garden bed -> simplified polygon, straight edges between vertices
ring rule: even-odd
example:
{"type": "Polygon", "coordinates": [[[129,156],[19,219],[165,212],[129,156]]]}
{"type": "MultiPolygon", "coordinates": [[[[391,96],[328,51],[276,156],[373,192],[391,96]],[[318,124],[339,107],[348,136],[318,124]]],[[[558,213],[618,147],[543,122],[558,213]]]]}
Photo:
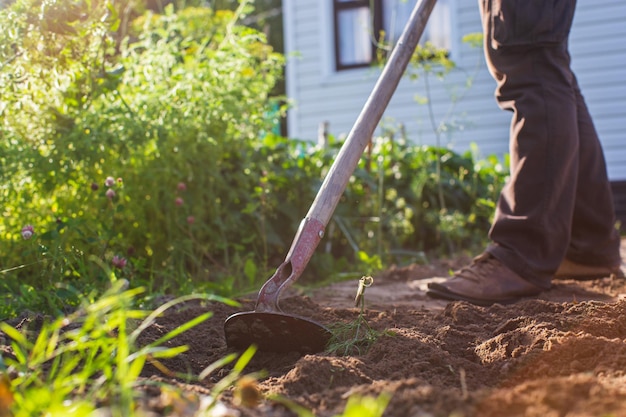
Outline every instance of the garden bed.
{"type": "MultiPolygon", "coordinates": [[[[263,372],[256,383],[250,382],[222,395],[221,401],[235,416],[295,416],[294,403],[312,411],[315,416],[332,416],[342,413],[349,398],[359,396],[376,398],[384,393],[390,397],[384,416],[526,416],[626,416],[626,280],[613,277],[584,282],[567,280],[555,281],[553,288],[536,298],[504,306],[479,307],[463,302],[446,302],[428,298],[423,291],[427,282],[463,265],[467,258],[390,269],[376,278],[373,286],[366,291],[365,316],[371,328],[385,333],[366,352],[344,356],[322,353],[303,355],[297,352],[282,354],[257,352],[244,372],[263,372]]],[[[198,374],[210,364],[231,353],[224,340],[223,322],[232,313],[253,309],[255,295],[250,295],[238,309],[220,304],[188,304],[166,314],[145,335],[146,340],[155,339],[207,310],[214,311],[214,316],[206,322],[174,339],[171,344],[189,344],[189,351],[173,359],[146,366],[144,376],[149,380],[176,382],[195,395],[208,394],[215,383],[227,374],[227,370],[217,370],[199,385],[168,377],[167,372],[198,374]]],[[[280,300],[285,311],[328,324],[353,321],[360,312],[353,304],[357,283],[353,281],[336,284],[304,294],[291,291],[280,300]]]]}

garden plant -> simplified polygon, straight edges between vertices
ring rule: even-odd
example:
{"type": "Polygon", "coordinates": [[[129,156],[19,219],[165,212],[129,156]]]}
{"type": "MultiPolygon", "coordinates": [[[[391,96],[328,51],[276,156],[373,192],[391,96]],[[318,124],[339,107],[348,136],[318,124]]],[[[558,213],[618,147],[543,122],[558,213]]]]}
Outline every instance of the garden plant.
{"type": "MultiPolygon", "coordinates": [[[[29,310],[46,315],[45,324],[22,333],[3,323],[1,332],[12,341],[13,356],[0,363],[0,415],[45,413],[52,415],[86,415],[114,400],[119,406],[116,412],[125,415],[138,404],[133,392],[144,363],[183,353],[185,347],[161,347],[178,332],[143,347],[136,342],[143,324],[152,322],[151,308],[163,313],[162,297],[234,297],[257,288],[281,262],[303,214],[308,208],[342,142],[333,136],[326,147],[275,133],[289,103],[272,92],[282,77],[284,57],[274,51],[262,33],[239,23],[252,9],[249,1],[242,1],[234,11],[170,5],[157,14],[131,2],[108,1],[18,0],[0,9],[0,63],[0,195],[4,204],[0,226],[0,320],[12,319],[29,310]],[[52,385],[54,395],[42,395],[52,385]]],[[[387,129],[372,140],[343,197],[325,239],[301,281],[307,285],[376,273],[388,265],[426,261],[431,254],[443,255],[466,245],[480,244],[505,174],[505,166],[495,157],[478,160],[475,153],[460,154],[441,146],[417,146],[387,129]]],[[[241,377],[246,355],[237,364],[228,384],[241,377]]],[[[179,333],[209,318],[209,312],[181,327],[179,333]]],[[[389,400],[382,395],[372,409],[389,400]]],[[[367,406],[365,400],[346,409],[367,406]]]]}

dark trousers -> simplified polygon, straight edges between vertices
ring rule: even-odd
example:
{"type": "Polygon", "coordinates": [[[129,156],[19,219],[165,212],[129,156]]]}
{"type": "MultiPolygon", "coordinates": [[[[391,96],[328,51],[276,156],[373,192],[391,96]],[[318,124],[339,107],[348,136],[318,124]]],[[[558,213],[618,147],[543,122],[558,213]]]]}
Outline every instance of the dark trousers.
{"type": "Polygon", "coordinates": [[[620,261],[619,248],[620,238],[615,226],[614,206],[602,148],[570,63],[568,39],[576,4],[576,0],[479,0],[484,33],[485,55],[490,72],[497,82],[496,99],[501,108],[513,112],[510,134],[510,180],[501,193],[489,237],[493,242],[487,250],[516,273],[542,288],[549,288],[552,276],[564,258],[587,265],[618,265],[620,261]]]}

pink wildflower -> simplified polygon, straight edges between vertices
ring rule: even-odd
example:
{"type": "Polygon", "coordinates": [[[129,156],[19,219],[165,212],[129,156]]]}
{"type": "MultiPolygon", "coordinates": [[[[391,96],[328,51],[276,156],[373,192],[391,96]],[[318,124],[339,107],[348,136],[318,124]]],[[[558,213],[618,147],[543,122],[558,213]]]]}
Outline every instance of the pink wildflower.
{"type": "Polygon", "coordinates": [[[108,199],[113,199],[116,195],[115,191],[111,188],[107,190],[105,194],[108,199]]]}
{"type": "Polygon", "coordinates": [[[180,191],[185,191],[187,188],[186,184],[183,182],[179,182],[177,186],[177,189],[180,191]]]}
{"type": "Polygon", "coordinates": [[[195,220],[195,217],[193,216],[188,216],[187,219],[187,223],[190,225],[194,224],[195,220]]]}
{"type": "Polygon", "coordinates": [[[94,182],[94,183],[91,184],[91,188],[93,191],[97,191],[99,189],[99,185],[98,184],[94,182]]]}
{"type": "Polygon", "coordinates": [[[115,180],[112,176],[108,176],[105,180],[105,186],[107,187],[111,187],[115,184],[115,180]]]}
{"type": "Polygon", "coordinates": [[[126,265],[127,263],[127,259],[117,255],[116,255],[111,259],[113,260],[111,262],[113,266],[119,269],[123,269],[126,265]]]}
{"type": "Polygon", "coordinates": [[[175,204],[178,206],[182,206],[184,204],[184,200],[180,197],[177,197],[175,200],[175,204]]]}
{"type": "Polygon", "coordinates": [[[21,234],[23,238],[23,239],[27,240],[31,238],[34,234],[34,227],[31,225],[25,225],[21,230],[21,234]]]}

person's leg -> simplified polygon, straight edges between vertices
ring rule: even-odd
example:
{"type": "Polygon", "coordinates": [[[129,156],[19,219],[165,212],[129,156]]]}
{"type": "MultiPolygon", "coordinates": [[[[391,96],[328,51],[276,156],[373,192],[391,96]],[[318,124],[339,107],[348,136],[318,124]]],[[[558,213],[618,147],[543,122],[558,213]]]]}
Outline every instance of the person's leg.
{"type": "Polygon", "coordinates": [[[574,86],[577,99],[577,108],[579,139],[579,171],[572,225],[571,239],[566,256],[571,261],[585,265],[596,266],[619,266],[621,262],[619,250],[620,242],[620,237],[615,225],[615,214],[612,193],[607,175],[605,161],[602,148],[594,125],[576,80],[574,80],[574,86]]]}
{"type": "MultiPolygon", "coordinates": [[[[558,274],[584,277],[619,272],[620,257],[619,250],[620,239],[615,224],[614,206],[602,148],[575,76],[571,70],[566,38],[550,35],[547,43],[536,45],[497,45],[491,29],[485,54],[498,83],[497,98],[501,108],[514,110],[510,139],[511,155],[511,181],[502,193],[490,235],[495,245],[488,251],[519,274],[536,284],[545,287],[565,256],[571,261],[582,265],[608,267],[599,271],[578,270],[568,262],[564,271],[559,269],[558,274]]],[[[562,30],[569,29],[568,22],[555,25],[562,30]]],[[[559,11],[565,20],[571,17],[567,11],[559,11]]],[[[544,5],[548,6],[553,2],[549,0],[544,5]]],[[[495,4],[501,0],[491,0],[495,4]]],[[[575,0],[570,0],[572,8],[575,0]]]]}
{"type": "Polygon", "coordinates": [[[468,301],[477,304],[488,304],[496,302],[511,302],[523,296],[535,295],[551,286],[552,277],[565,255],[568,247],[575,202],[579,163],[579,152],[576,99],[571,83],[573,77],[569,69],[569,61],[565,46],[507,47],[496,49],[491,47],[490,38],[486,37],[487,60],[491,71],[498,83],[496,98],[501,108],[513,111],[510,133],[510,178],[501,193],[489,236],[492,242],[485,255],[478,256],[471,265],[456,272],[453,278],[443,283],[430,283],[428,294],[435,297],[468,301]]]}
{"type": "Polygon", "coordinates": [[[429,284],[429,295],[437,297],[465,300],[479,304],[513,300],[526,295],[536,295],[540,290],[549,288],[554,273],[567,253],[581,263],[588,247],[584,229],[602,224],[599,238],[612,248],[615,240],[607,241],[606,231],[613,227],[611,195],[597,190],[593,199],[578,198],[578,193],[584,194],[592,183],[602,183],[601,189],[608,187],[605,164],[597,137],[589,140],[588,115],[580,110],[581,97],[575,77],[570,68],[567,40],[575,6],[575,0],[479,0],[485,39],[485,55],[489,69],[497,83],[496,97],[500,107],[513,112],[510,135],[511,177],[501,194],[490,233],[493,244],[469,266],[459,271],[448,282],[429,284]],[[604,216],[587,217],[593,200],[603,206],[604,216]]]}
{"type": "Polygon", "coordinates": [[[579,164],[579,138],[577,118],[577,102],[567,46],[567,40],[576,0],[558,1],[484,0],[485,52],[488,65],[497,82],[496,98],[500,108],[513,111],[510,134],[511,176],[501,194],[489,236],[494,243],[487,251],[522,277],[542,288],[549,288],[553,272],[557,269],[567,250],[576,194],[579,164]]]}
{"type": "Polygon", "coordinates": [[[487,251],[524,278],[543,288],[549,288],[552,275],[565,255],[568,245],[576,196],[579,167],[579,152],[576,99],[571,83],[571,74],[565,64],[566,50],[556,47],[523,50],[503,51],[497,54],[498,68],[504,75],[499,84],[497,96],[500,107],[514,111],[510,134],[510,179],[504,188],[499,199],[495,216],[489,235],[494,244],[487,251]]]}

